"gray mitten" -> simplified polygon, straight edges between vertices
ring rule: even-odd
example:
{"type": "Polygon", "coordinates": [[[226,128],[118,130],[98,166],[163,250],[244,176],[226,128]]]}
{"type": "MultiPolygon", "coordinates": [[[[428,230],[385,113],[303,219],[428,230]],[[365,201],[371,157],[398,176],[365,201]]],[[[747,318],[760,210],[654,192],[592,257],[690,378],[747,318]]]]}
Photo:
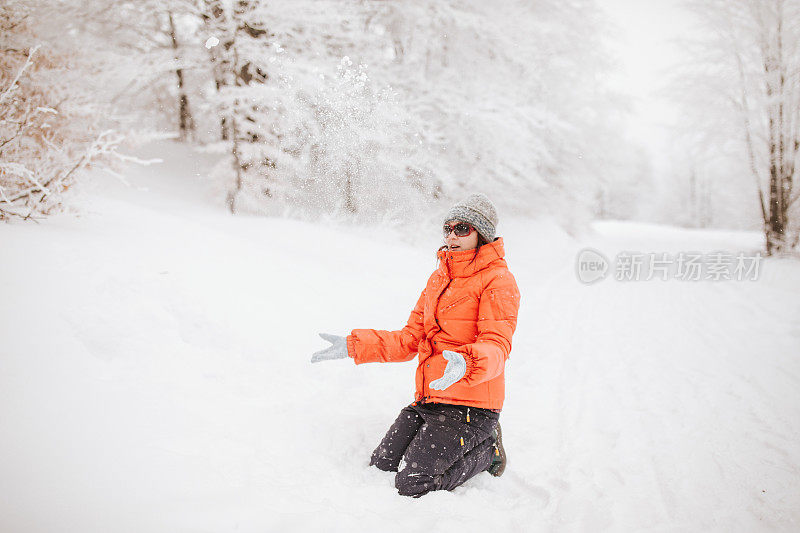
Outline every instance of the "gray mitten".
{"type": "Polygon", "coordinates": [[[327,360],[340,359],[348,357],[347,345],[345,337],[323,333],[319,333],[319,336],[333,345],[323,350],[318,351],[312,354],[311,362],[314,363],[327,360]]]}
{"type": "Polygon", "coordinates": [[[440,390],[444,390],[464,377],[466,370],[466,362],[462,354],[448,350],[444,350],[441,355],[448,361],[442,377],[429,383],[429,389],[440,390]]]}

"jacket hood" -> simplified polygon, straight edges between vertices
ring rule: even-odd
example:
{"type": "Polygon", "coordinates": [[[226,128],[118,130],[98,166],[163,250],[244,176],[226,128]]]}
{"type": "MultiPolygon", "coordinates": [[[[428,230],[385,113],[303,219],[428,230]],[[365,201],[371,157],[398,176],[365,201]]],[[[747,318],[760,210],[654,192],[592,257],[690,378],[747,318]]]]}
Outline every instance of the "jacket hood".
{"type": "Polygon", "coordinates": [[[439,250],[437,254],[439,261],[439,270],[451,278],[462,277],[467,277],[485,268],[495,261],[503,259],[505,255],[503,241],[502,237],[498,237],[493,242],[485,244],[478,249],[476,258],[476,250],[460,250],[456,251],[444,250],[439,250]]]}

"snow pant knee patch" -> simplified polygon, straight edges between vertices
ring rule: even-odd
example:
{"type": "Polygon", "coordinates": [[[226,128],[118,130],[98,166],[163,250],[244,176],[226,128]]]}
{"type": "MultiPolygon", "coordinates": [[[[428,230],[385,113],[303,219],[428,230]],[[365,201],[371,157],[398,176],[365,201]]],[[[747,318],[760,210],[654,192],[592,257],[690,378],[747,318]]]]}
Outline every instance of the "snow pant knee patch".
{"type": "Polygon", "coordinates": [[[370,464],[384,471],[397,471],[400,461],[405,453],[408,446],[416,435],[423,422],[422,418],[412,407],[405,407],[400,413],[379,444],[372,453],[370,464]]]}

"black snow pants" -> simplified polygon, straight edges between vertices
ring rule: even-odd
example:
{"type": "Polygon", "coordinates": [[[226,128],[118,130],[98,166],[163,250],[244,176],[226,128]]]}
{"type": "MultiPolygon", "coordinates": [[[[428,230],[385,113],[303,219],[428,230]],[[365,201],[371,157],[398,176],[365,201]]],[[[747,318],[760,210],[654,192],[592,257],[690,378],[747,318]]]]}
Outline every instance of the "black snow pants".
{"type": "Polygon", "coordinates": [[[494,452],[492,431],[499,420],[499,413],[488,409],[446,404],[424,403],[410,405],[404,408],[372,454],[370,464],[382,470],[396,472],[395,485],[401,495],[419,497],[433,490],[451,490],[487,468],[491,464],[494,452]]]}

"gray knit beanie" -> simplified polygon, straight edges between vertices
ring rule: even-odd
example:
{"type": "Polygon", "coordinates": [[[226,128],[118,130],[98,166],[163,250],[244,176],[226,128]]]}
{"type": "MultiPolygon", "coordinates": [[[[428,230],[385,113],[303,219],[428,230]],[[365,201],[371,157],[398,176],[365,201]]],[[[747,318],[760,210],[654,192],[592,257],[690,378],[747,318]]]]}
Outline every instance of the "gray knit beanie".
{"type": "Polygon", "coordinates": [[[496,209],[494,205],[487,196],[481,193],[471,195],[455,205],[448,211],[444,220],[445,223],[454,220],[462,221],[471,224],[486,241],[490,243],[494,241],[498,217],[496,209]]]}

